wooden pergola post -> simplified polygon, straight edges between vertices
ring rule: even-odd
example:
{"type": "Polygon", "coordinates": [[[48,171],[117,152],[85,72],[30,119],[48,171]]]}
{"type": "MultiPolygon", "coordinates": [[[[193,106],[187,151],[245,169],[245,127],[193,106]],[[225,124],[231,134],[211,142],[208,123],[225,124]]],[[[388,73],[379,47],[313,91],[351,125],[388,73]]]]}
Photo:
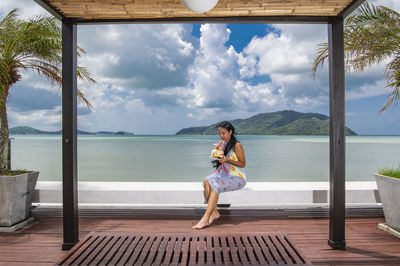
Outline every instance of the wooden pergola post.
{"type": "Polygon", "coordinates": [[[77,24],[64,20],[62,22],[62,166],[63,175],[62,179],[63,189],[63,241],[62,250],[68,250],[79,242],[78,210],[78,193],[77,154],[77,24]]]}
{"type": "Polygon", "coordinates": [[[339,16],[334,18],[329,22],[328,27],[329,59],[329,88],[330,110],[330,165],[329,216],[329,237],[328,244],[334,249],[345,249],[346,246],[345,241],[345,83],[344,52],[343,18],[339,16]]]}
{"type": "Polygon", "coordinates": [[[328,3],[316,1],[302,0],[292,3],[293,7],[291,16],[283,11],[289,6],[282,0],[285,8],[279,7],[279,0],[276,4],[275,15],[269,15],[272,7],[266,8],[262,5],[262,1],[235,1],[221,0],[214,10],[220,9],[219,13],[197,16],[188,16],[178,0],[169,3],[174,11],[174,16],[170,16],[170,12],[165,13],[157,1],[149,1],[144,8],[142,1],[130,1],[128,12],[126,3],[111,0],[105,5],[99,0],[81,1],[65,0],[61,2],[45,0],[34,0],[45,9],[62,22],[63,38],[63,98],[62,102],[63,138],[63,217],[64,238],[63,249],[71,249],[79,240],[78,220],[77,157],[77,104],[76,100],[77,84],[76,76],[77,60],[77,47],[76,26],[80,24],[142,23],[250,23],[321,23],[328,24],[329,57],[330,125],[330,198],[329,235],[328,244],[334,249],[345,249],[345,103],[344,52],[343,19],[366,0],[333,0],[328,3]],[[238,15],[230,10],[226,5],[234,6],[238,4],[237,10],[247,11],[249,15],[238,15]],[[112,10],[112,15],[108,14],[109,8],[114,4],[120,8],[112,10]],[[248,10],[258,10],[254,15],[248,10]],[[140,8],[133,8],[136,4],[140,8]]]}

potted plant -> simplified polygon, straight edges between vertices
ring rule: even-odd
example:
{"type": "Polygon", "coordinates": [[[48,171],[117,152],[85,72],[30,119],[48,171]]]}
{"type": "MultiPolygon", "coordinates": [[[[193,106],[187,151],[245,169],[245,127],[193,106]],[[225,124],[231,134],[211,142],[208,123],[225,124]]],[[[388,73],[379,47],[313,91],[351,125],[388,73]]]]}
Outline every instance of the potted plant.
{"type": "MultiPolygon", "coordinates": [[[[61,85],[62,81],[62,35],[61,26],[55,18],[43,16],[28,20],[20,18],[16,15],[17,10],[13,9],[4,18],[0,19],[0,132],[0,227],[8,227],[25,219],[29,213],[29,208],[31,203],[30,197],[35,187],[39,172],[29,172],[11,171],[8,161],[9,147],[9,134],[7,114],[7,101],[10,89],[22,78],[21,72],[30,70],[41,75],[54,84],[61,85]]],[[[89,72],[83,67],[77,66],[77,77],[95,83],[89,72]]],[[[90,110],[90,103],[84,96],[82,92],[78,90],[78,97],[83,100],[90,110]]],[[[83,49],[78,47],[79,53],[86,53],[83,49]]]]}
{"type": "Polygon", "coordinates": [[[398,168],[386,168],[378,169],[378,173],[375,176],[376,181],[385,216],[386,224],[380,225],[379,227],[384,230],[394,234],[400,237],[400,164],[398,168]]]}
{"type": "Polygon", "coordinates": [[[0,175],[0,227],[11,227],[28,219],[31,202],[31,197],[34,191],[38,177],[39,172],[35,171],[18,170],[16,171],[10,171],[5,175],[0,175]]]}

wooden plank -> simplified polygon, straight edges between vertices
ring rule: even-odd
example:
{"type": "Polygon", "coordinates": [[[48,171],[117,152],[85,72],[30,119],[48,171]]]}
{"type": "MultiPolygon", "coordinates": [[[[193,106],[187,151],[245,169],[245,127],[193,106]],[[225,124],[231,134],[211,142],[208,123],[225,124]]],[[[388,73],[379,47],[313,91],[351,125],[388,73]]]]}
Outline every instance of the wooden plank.
{"type": "Polygon", "coordinates": [[[129,261],[134,260],[136,260],[139,255],[140,252],[144,245],[147,241],[149,237],[147,236],[136,237],[135,239],[127,248],[125,253],[117,265],[124,265],[129,263],[129,261]]]}
{"type": "Polygon", "coordinates": [[[89,246],[88,246],[86,250],[78,256],[78,258],[70,265],[79,265],[83,263],[86,259],[94,250],[105,238],[105,236],[100,236],[89,246]]]}
{"type": "Polygon", "coordinates": [[[270,261],[269,259],[265,260],[264,256],[262,253],[262,251],[254,235],[250,235],[249,238],[251,244],[253,248],[254,252],[256,255],[258,262],[263,265],[264,264],[271,264],[273,263],[273,259],[271,257],[270,261]]]}
{"type": "Polygon", "coordinates": [[[108,243],[102,248],[100,252],[91,263],[95,265],[99,265],[102,260],[111,252],[112,252],[112,249],[115,244],[120,238],[118,235],[114,235],[116,236],[111,236],[109,237],[110,239],[108,243]]]}
{"type": "Polygon", "coordinates": [[[275,248],[269,240],[269,238],[265,239],[261,236],[257,235],[256,238],[258,242],[263,253],[271,265],[272,264],[278,264],[283,263],[283,261],[280,257],[275,248]],[[270,242],[266,242],[267,239],[270,242]]]}
{"type": "Polygon", "coordinates": [[[183,265],[187,265],[188,260],[188,256],[190,244],[190,237],[188,236],[186,237],[184,237],[184,241],[182,247],[182,253],[181,264],[183,265]]]}
{"type": "Polygon", "coordinates": [[[229,251],[227,243],[227,239],[224,237],[219,237],[219,239],[221,243],[221,247],[223,258],[224,264],[232,263],[229,255],[229,251]]]}
{"type": "Polygon", "coordinates": [[[220,265],[222,264],[221,252],[221,248],[218,236],[213,236],[212,239],[213,250],[214,252],[215,264],[220,265]]]}
{"type": "Polygon", "coordinates": [[[105,247],[109,242],[111,239],[112,238],[108,236],[104,236],[104,239],[99,244],[95,246],[95,248],[91,253],[81,264],[86,265],[94,264],[93,262],[100,253],[101,255],[101,253],[105,247]]]}
{"type": "Polygon", "coordinates": [[[290,256],[295,263],[297,264],[301,263],[305,263],[301,257],[302,257],[297,251],[298,249],[294,247],[294,245],[286,236],[286,235],[280,232],[279,231],[276,235],[277,238],[284,247],[286,251],[290,256]]]}
{"type": "Polygon", "coordinates": [[[199,239],[198,246],[198,250],[197,263],[201,265],[204,265],[205,263],[205,241],[203,236],[200,236],[199,239]]]}
{"type": "MultiPolygon", "coordinates": [[[[118,240],[108,253],[99,264],[100,265],[105,265],[109,264],[111,260],[117,253],[122,246],[124,242],[128,239],[128,236],[124,236],[122,235],[123,236],[118,236],[118,240]]],[[[115,263],[114,264],[115,266],[115,263]]]]}
{"type": "Polygon", "coordinates": [[[125,257],[127,253],[126,251],[131,250],[133,250],[128,248],[131,244],[135,247],[137,242],[139,241],[140,237],[128,236],[124,241],[122,245],[110,262],[111,265],[115,265],[119,262],[125,263],[125,261],[129,258],[125,257]]]}
{"type": "Polygon", "coordinates": [[[268,235],[270,236],[265,236],[266,239],[267,237],[272,241],[276,248],[279,252],[280,256],[285,262],[285,264],[293,264],[292,260],[291,259],[288,255],[285,249],[277,238],[276,235],[268,235]]]}
{"type": "Polygon", "coordinates": [[[171,259],[172,255],[176,240],[177,237],[176,236],[172,236],[169,241],[166,250],[166,252],[163,264],[170,264],[171,259]]]}
{"type": "Polygon", "coordinates": [[[248,262],[243,243],[241,239],[241,236],[234,236],[234,240],[236,244],[237,249],[241,263],[243,264],[247,264],[250,262],[248,262]]]}
{"type": "Polygon", "coordinates": [[[236,247],[232,236],[227,236],[229,237],[226,237],[229,247],[229,252],[231,255],[232,259],[232,263],[235,265],[240,264],[240,261],[237,252],[237,247],[236,247]]]}
{"type": "MultiPolygon", "coordinates": [[[[243,244],[246,253],[250,261],[250,264],[257,264],[258,262],[254,254],[254,251],[255,247],[248,241],[249,235],[244,235],[246,236],[241,237],[244,245],[243,244]]],[[[265,261],[263,258],[263,263],[265,263],[265,261]]],[[[258,245],[257,246],[258,248],[258,245]]]]}
{"type": "MultiPolygon", "coordinates": [[[[220,0],[216,7],[210,11],[202,14],[197,14],[187,9],[177,0],[172,2],[144,1],[122,1],[118,0],[108,1],[101,0],[95,1],[80,1],[71,0],[67,1],[57,1],[41,2],[43,6],[56,10],[70,18],[77,18],[81,17],[85,19],[102,18],[109,18],[115,11],[124,12],[129,12],[129,18],[134,19],[138,17],[153,18],[180,17],[184,18],[191,17],[225,17],[242,16],[250,11],[255,14],[266,15],[273,13],[278,16],[287,15],[287,9],[294,9],[293,14],[306,14],[312,16],[322,15],[323,16],[337,16],[351,4],[355,5],[352,0],[337,0],[327,1],[305,0],[287,1],[283,0],[277,1],[242,1],[220,0]],[[92,14],[82,14],[82,11],[90,11],[92,14]]],[[[127,18],[124,14],[115,18],[127,18]]]]}
{"type": "Polygon", "coordinates": [[[181,253],[182,244],[183,240],[183,236],[179,236],[175,244],[174,251],[174,256],[173,254],[171,265],[178,265],[181,253]]]}
{"type": "Polygon", "coordinates": [[[137,253],[139,254],[137,260],[133,255],[130,259],[127,264],[130,265],[142,265],[144,262],[150,250],[150,249],[157,237],[155,235],[151,235],[142,249],[140,247],[135,250],[135,252],[138,251],[137,253]]]}
{"type": "Polygon", "coordinates": [[[162,236],[157,236],[155,240],[151,246],[149,252],[149,253],[145,261],[147,262],[145,263],[151,265],[153,262],[153,260],[157,254],[159,246],[161,242],[162,238],[162,236]]]}
{"type": "Polygon", "coordinates": [[[160,245],[159,244],[157,255],[154,262],[155,265],[159,265],[161,264],[166,251],[166,248],[170,238],[169,236],[163,236],[163,238],[160,245]]]}
{"type": "Polygon", "coordinates": [[[80,245],[76,245],[73,249],[70,250],[69,254],[68,254],[57,263],[61,265],[65,263],[65,264],[69,265],[73,263],[77,258],[78,255],[79,257],[79,253],[75,252],[76,251],[79,249],[81,250],[85,250],[99,237],[92,235],[94,234],[89,234],[82,242],[80,245]]]}
{"type": "Polygon", "coordinates": [[[190,246],[190,250],[189,265],[191,265],[196,264],[197,252],[198,241],[198,237],[196,236],[192,237],[191,236],[190,246]]]}
{"type": "MultiPolygon", "coordinates": [[[[213,253],[214,252],[212,240],[212,236],[206,236],[206,261],[208,265],[214,264],[213,253]]],[[[216,265],[216,262],[215,263],[216,265]]]]}

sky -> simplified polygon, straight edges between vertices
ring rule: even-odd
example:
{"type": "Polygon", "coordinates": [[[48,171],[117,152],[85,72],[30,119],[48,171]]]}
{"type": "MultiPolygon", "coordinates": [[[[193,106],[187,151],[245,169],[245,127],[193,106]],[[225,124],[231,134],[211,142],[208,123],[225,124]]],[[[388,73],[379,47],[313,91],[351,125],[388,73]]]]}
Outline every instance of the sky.
{"type": "MultiPolygon", "coordinates": [[[[174,134],[182,128],[210,125],[219,121],[250,117],[259,113],[292,110],[300,112],[315,112],[329,115],[329,95],[328,70],[326,64],[313,79],[311,68],[319,43],[327,42],[327,25],[259,24],[113,24],[109,25],[78,25],[78,44],[88,52],[78,59],[78,64],[89,69],[97,83],[93,84],[83,81],[78,81],[78,87],[87,97],[94,109],[88,110],[81,101],[78,107],[78,129],[86,131],[126,131],[138,134],[174,134]]],[[[400,135],[400,106],[391,108],[384,113],[378,112],[384,105],[390,92],[384,76],[385,63],[371,67],[362,72],[346,72],[346,125],[360,135],[400,135]]],[[[8,100],[8,112],[9,126],[31,126],[41,130],[61,130],[61,90],[33,72],[22,72],[22,80],[11,88],[8,100]]],[[[32,0],[1,0],[0,5],[0,20],[13,8],[18,8],[19,16],[26,18],[49,14],[32,0]]],[[[400,11],[400,0],[376,0],[368,2],[384,6],[400,11]]]]}

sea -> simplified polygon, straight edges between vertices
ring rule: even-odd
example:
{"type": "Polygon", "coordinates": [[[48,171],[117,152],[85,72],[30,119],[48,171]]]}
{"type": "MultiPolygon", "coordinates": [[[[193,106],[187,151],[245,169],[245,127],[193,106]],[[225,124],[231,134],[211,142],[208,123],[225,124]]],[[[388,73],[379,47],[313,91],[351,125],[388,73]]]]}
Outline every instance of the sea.
{"type": "MultiPolygon", "coordinates": [[[[79,181],[113,182],[198,182],[214,171],[211,164],[210,153],[214,143],[219,141],[218,136],[178,136],[174,135],[160,136],[98,136],[78,135],[78,175],[79,181]]],[[[245,136],[241,135],[237,137],[244,147],[247,165],[245,169],[249,182],[312,182],[329,181],[329,136],[245,136]]],[[[374,175],[379,167],[398,167],[400,163],[400,136],[347,136],[346,141],[346,181],[374,181],[374,175]]],[[[11,161],[12,169],[39,170],[39,181],[62,181],[62,150],[61,135],[13,135],[11,145],[11,161]]]]}

